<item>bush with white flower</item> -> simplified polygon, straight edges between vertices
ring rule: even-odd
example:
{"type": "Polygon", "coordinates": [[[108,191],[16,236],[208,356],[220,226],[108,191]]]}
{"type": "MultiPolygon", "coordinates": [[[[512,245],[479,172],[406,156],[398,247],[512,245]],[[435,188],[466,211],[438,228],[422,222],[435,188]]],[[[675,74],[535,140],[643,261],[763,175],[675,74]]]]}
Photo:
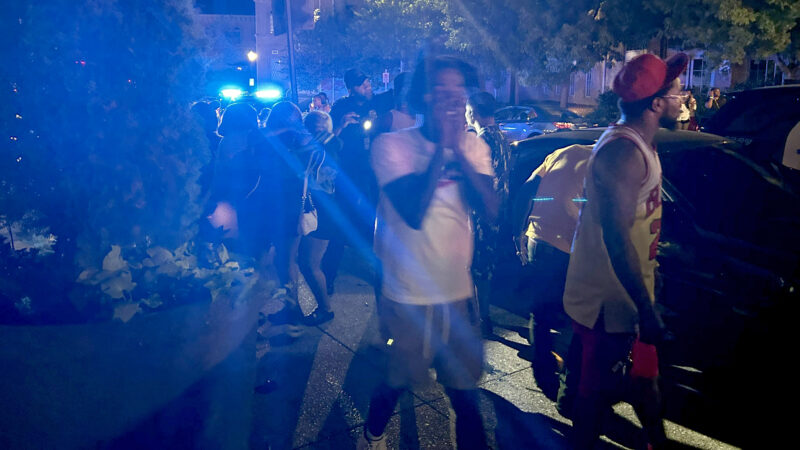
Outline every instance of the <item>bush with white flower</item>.
{"type": "Polygon", "coordinates": [[[113,319],[129,320],[134,314],[195,301],[209,301],[233,285],[247,286],[255,277],[232,261],[223,247],[196,240],[203,204],[198,178],[211,159],[206,138],[189,111],[190,103],[199,97],[204,69],[198,54],[202,34],[193,22],[192,0],[143,0],[139,2],[43,0],[35,2],[11,2],[4,6],[1,43],[5,63],[0,66],[0,128],[4,133],[0,159],[0,324],[72,323],[113,319]]]}

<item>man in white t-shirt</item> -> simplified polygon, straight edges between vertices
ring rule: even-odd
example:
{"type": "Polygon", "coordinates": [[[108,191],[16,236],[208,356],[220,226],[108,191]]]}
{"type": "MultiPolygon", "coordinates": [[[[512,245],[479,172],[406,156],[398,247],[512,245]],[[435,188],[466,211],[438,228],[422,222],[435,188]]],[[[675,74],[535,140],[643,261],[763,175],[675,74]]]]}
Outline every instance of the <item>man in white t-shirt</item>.
{"type": "Polygon", "coordinates": [[[473,250],[473,238],[470,211],[474,210],[492,220],[496,219],[498,204],[492,185],[492,169],[489,149],[481,139],[465,132],[464,115],[468,88],[478,85],[474,69],[462,61],[447,57],[427,58],[414,73],[409,94],[409,105],[426,116],[424,126],[381,135],[372,146],[372,165],[380,188],[374,249],[383,269],[379,310],[387,335],[388,368],[386,378],[373,395],[364,434],[358,448],[385,448],[385,428],[402,391],[427,382],[429,368],[436,369],[438,381],[445,387],[456,415],[456,440],[459,448],[487,448],[479,410],[476,384],[481,374],[483,354],[470,269],[473,250]]]}

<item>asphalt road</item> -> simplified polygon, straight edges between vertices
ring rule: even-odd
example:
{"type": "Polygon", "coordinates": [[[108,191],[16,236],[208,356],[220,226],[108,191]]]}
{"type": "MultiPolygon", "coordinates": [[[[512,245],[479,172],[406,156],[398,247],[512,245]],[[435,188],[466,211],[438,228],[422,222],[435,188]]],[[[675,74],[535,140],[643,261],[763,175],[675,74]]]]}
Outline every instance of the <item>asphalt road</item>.
{"type": "MultiPolygon", "coordinates": [[[[349,258],[349,271],[337,279],[332,303],[336,316],[334,320],[318,327],[303,327],[300,337],[288,338],[286,326],[273,326],[268,323],[260,328],[258,383],[271,379],[270,386],[255,397],[251,448],[290,449],[296,448],[337,449],[355,448],[356,439],[363,431],[371,392],[380,380],[383,362],[372,290],[358,264],[349,258]]],[[[552,401],[545,396],[535,383],[529,361],[523,357],[527,350],[525,318],[506,309],[493,306],[491,312],[495,325],[495,339],[485,341],[486,360],[484,374],[480,382],[482,400],[481,409],[489,442],[493,448],[532,448],[567,449],[571,422],[558,414],[552,401]]],[[[411,449],[446,449],[454,447],[453,427],[449,404],[440,387],[433,382],[402,397],[388,428],[388,448],[411,449]]],[[[629,404],[619,404],[603,438],[602,448],[642,448],[641,429],[629,404]]],[[[666,427],[668,436],[676,448],[718,449],[735,447],[667,420],[666,427]]],[[[315,306],[308,291],[304,289],[301,293],[301,305],[307,314],[315,306]]],[[[264,312],[272,312],[280,308],[280,303],[271,301],[264,312]]]]}

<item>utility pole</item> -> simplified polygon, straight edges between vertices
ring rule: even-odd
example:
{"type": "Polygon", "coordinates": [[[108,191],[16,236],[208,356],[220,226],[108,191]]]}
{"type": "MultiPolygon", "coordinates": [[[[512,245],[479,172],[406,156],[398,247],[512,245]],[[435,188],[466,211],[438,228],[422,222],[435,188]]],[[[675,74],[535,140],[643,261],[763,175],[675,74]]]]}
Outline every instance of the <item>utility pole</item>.
{"type": "Polygon", "coordinates": [[[254,0],[255,6],[255,32],[257,58],[256,63],[256,84],[257,88],[262,86],[272,79],[271,66],[271,50],[269,45],[270,37],[270,15],[268,0],[254,0]]]}
{"type": "Polygon", "coordinates": [[[296,105],[298,102],[297,84],[293,41],[293,28],[291,10],[291,0],[285,0],[285,4],[287,24],[287,40],[290,71],[290,86],[292,94],[292,100],[296,105]]]}

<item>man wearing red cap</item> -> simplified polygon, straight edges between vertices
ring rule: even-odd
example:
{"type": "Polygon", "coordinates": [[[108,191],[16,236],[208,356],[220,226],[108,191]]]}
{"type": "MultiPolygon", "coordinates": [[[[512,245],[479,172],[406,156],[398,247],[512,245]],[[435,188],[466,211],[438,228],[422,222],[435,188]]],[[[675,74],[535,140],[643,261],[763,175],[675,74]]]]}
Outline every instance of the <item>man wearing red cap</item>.
{"type": "Polygon", "coordinates": [[[602,417],[625,391],[633,394],[632,404],[644,426],[649,445],[657,446],[666,440],[660,413],[660,403],[656,381],[658,370],[655,346],[663,333],[663,325],[654,307],[655,261],[661,223],[661,165],[652,141],[659,127],[675,130],[681,102],[679,76],[686,68],[688,57],[681,53],[665,61],[648,53],[629,61],[614,79],[613,90],[620,98],[621,121],[605,132],[594,146],[589,162],[584,187],[587,201],[582,209],[572,249],[564,295],[564,304],[582,348],[580,381],[573,411],[575,447],[592,448],[601,433],[602,417]]]}

